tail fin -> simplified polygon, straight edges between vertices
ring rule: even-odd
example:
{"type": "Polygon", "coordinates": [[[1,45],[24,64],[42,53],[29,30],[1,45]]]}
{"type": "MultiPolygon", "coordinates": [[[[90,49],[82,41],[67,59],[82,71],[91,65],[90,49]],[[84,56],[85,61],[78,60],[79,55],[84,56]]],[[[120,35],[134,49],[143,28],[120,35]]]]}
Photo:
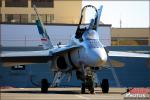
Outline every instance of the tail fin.
{"type": "Polygon", "coordinates": [[[101,14],[103,8],[102,4],[98,10],[98,13],[96,21],[96,31],[97,31],[100,20],[101,14]]]}
{"type": "Polygon", "coordinates": [[[39,16],[35,5],[34,4],[34,9],[36,13],[36,23],[39,33],[41,37],[41,39],[43,46],[44,49],[49,49],[53,48],[53,46],[48,35],[47,36],[47,32],[42,21],[40,20],[40,16],[39,16]]]}

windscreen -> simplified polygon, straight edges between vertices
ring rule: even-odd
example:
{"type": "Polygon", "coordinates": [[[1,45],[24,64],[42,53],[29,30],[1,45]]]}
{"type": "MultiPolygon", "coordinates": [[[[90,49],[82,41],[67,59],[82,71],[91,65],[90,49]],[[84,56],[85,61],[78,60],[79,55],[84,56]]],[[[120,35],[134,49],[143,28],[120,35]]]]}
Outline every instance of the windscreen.
{"type": "Polygon", "coordinates": [[[99,40],[100,39],[88,39],[87,41],[89,49],[90,48],[99,48],[103,47],[103,46],[99,40]]]}
{"type": "Polygon", "coordinates": [[[94,30],[90,30],[86,31],[83,35],[83,39],[87,44],[89,48],[99,48],[103,47],[103,46],[100,41],[99,38],[99,34],[94,30]]]}

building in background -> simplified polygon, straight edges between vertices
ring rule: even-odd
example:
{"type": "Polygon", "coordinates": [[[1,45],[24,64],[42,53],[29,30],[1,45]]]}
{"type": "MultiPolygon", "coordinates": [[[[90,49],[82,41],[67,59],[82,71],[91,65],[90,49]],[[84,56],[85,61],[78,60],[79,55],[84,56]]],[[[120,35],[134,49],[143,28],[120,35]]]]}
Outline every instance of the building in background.
{"type": "MultiPolygon", "coordinates": [[[[34,3],[37,7],[39,13],[44,23],[50,24],[53,23],[73,24],[78,24],[79,22],[80,17],[80,13],[82,6],[82,0],[0,0],[0,23],[4,23],[9,24],[13,23],[22,24],[35,23],[35,13],[33,9],[33,7],[34,3]]],[[[150,45],[150,28],[113,28],[111,29],[112,43],[113,46],[128,45],[150,45]]],[[[100,24],[106,25],[105,24],[101,22],[100,24]]],[[[83,23],[85,20],[85,18],[83,18],[83,23]]],[[[120,27],[122,22],[120,20],[120,27]]]]}
{"type": "Polygon", "coordinates": [[[81,8],[82,6],[82,0],[0,0],[0,22],[7,23],[34,23],[35,21],[35,13],[33,9],[33,5],[35,4],[38,9],[39,14],[40,14],[42,19],[44,22],[45,23],[78,23],[79,21],[81,8]]]}
{"type": "Polygon", "coordinates": [[[113,28],[111,29],[112,35],[112,45],[118,46],[122,45],[126,46],[128,45],[132,46],[145,45],[150,45],[150,28],[113,28]]]}
{"type": "MultiPolygon", "coordinates": [[[[26,24],[0,24],[1,30],[1,35],[0,33],[1,39],[1,40],[0,44],[4,47],[23,47],[35,47],[43,45],[41,43],[41,42],[36,25],[26,24]]],[[[72,36],[76,32],[77,28],[77,24],[47,24],[46,27],[47,32],[51,40],[53,45],[57,45],[60,41],[61,43],[62,44],[67,44],[72,36]]],[[[104,46],[110,46],[111,44],[111,25],[102,24],[104,25],[99,25],[98,30],[98,31],[100,38],[101,41],[104,46]]],[[[84,27],[88,26],[87,25],[86,23],[85,25],[81,25],[84,27]]]]}

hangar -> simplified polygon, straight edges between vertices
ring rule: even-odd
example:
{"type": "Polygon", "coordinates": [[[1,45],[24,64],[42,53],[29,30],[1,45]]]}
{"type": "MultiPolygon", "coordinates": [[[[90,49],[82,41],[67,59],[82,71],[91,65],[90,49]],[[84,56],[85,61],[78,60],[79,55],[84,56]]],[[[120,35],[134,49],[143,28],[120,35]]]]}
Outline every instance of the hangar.
{"type": "Polygon", "coordinates": [[[123,45],[137,46],[139,45],[143,46],[141,45],[150,45],[150,28],[113,28],[111,29],[112,35],[112,45],[116,46],[123,45]]]}
{"type": "MultiPolygon", "coordinates": [[[[39,38],[38,30],[35,24],[2,24],[0,25],[1,29],[1,45],[6,47],[13,46],[31,47],[36,47],[41,45],[40,36],[39,38]]],[[[48,33],[54,45],[55,45],[59,42],[61,42],[63,44],[69,43],[68,42],[73,34],[76,32],[77,26],[79,24],[47,24],[46,27],[48,33]]],[[[98,29],[101,41],[102,42],[104,46],[110,46],[111,44],[111,25],[106,24],[108,25],[102,24],[104,25],[99,25],[99,27],[98,29]]],[[[81,26],[85,26],[88,24],[84,24],[81,26]]]]}

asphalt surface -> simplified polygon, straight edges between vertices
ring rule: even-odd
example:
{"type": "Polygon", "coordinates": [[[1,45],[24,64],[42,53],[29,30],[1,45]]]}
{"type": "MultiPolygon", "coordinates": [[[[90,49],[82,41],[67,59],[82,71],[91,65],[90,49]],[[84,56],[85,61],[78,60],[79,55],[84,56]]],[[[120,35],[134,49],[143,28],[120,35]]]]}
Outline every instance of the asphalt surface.
{"type": "MultiPolygon", "coordinates": [[[[96,88],[95,90],[95,94],[89,94],[87,90],[85,95],[80,93],[80,88],[49,88],[49,89],[48,93],[42,93],[40,92],[40,88],[10,88],[8,89],[1,89],[0,98],[0,100],[124,100],[125,94],[121,94],[125,92],[126,92],[126,88],[110,88],[110,90],[108,94],[104,94],[102,93],[100,88],[96,88]]],[[[126,100],[128,100],[127,98],[126,100]]]]}

